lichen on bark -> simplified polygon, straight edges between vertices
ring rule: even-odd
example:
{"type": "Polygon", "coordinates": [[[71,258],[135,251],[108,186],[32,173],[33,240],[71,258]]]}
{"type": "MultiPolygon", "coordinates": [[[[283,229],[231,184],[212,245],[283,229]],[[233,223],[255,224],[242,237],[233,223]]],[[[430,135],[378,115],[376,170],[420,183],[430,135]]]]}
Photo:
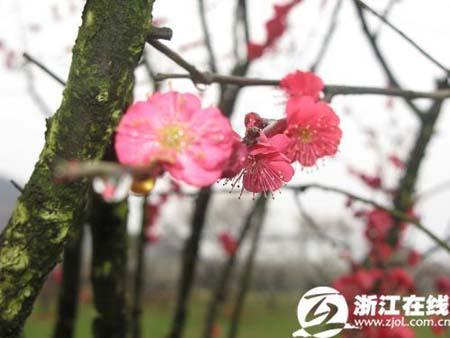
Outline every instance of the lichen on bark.
{"type": "Polygon", "coordinates": [[[89,184],[86,180],[69,183],[54,183],[52,169],[59,160],[92,160],[101,158],[127,102],[127,98],[133,87],[133,72],[142,53],[151,22],[151,8],[154,0],[87,0],[83,13],[83,19],[73,51],[73,59],[61,106],[48,123],[45,138],[46,142],[32,175],[16,205],[8,225],[0,237],[0,338],[19,337],[25,320],[31,311],[33,303],[47,275],[59,260],[71,225],[80,218],[87,201],[89,184]]]}

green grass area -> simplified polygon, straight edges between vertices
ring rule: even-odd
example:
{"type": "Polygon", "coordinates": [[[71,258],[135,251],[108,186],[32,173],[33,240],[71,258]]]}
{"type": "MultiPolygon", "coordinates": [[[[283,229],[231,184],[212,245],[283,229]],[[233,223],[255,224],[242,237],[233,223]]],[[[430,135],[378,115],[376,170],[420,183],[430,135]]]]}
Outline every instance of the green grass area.
{"type": "MultiPolygon", "coordinates": [[[[279,297],[274,301],[262,295],[252,294],[249,298],[242,317],[239,335],[243,337],[267,338],[280,337],[290,337],[297,326],[296,313],[297,299],[286,295],[279,297]]],[[[167,335],[173,310],[173,302],[166,298],[161,298],[146,304],[142,319],[144,337],[155,337],[162,338],[167,335]]],[[[38,303],[25,328],[25,338],[50,338],[55,318],[55,311],[53,307],[47,308],[38,303]]],[[[185,338],[198,338],[201,334],[203,326],[207,297],[201,294],[196,294],[191,305],[187,324],[185,338]]],[[[95,312],[91,305],[81,305],[76,328],[76,338],[85,338],[91,336],[91,325],[95,312]]],[[[227,336],[229,319],[232,307],[226,304],[219,322],[221,337],[227,336]]]]}
{"type": "MultiPolygon", "coordinates": [[[[241,321],[239,336],[247,338],[288,338],[298,327],[296,316],[296,309],[298,300],[296,294],[278,296],[274,299],[261,294],[251,294],[247,301],[241,321]]],[[[163,338],[167,335],[173,308],[173,298],[162,297],[146,304],[142,318],[143,330],[143,337],[163,338]]],[[[55,315],[54,309],[46,309],[39,303],[28,321],[25,330],[25,338],[51,338],[55,315]]],[[[191,305],[186,329],[185,338],[197,338],[201,337],[206,306],[208,298],[202,293],[197,293],[191,305]]],[[[91,305],[81,305],[76,330],[76,338],[86,338],[91,337],[91,325],[95,312],[91,305]]],[[[227,337],[229,320],[232,306],[226,305],[219,323],[220,328],[218,338],[227,337]]],[[[431,338],[435,337],[428,328],[418,328],[416,338],[431,338]]],[[[440,338],[449,338],[450,334],[444,334],[440,338]]]]}

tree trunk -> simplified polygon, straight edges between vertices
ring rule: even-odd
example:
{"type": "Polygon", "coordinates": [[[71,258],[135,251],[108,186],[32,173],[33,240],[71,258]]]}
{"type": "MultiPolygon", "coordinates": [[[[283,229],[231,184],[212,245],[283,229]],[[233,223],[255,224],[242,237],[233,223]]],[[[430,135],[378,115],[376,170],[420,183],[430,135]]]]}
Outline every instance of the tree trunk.
{"type": "Polygon", "coordinates": [[[97,313],[93,323],[94,338],[122,338],[126,337],[127,323],[126,286],[127,256],[127,230],[126,225],[127,203],[123,202],[114,204],[104,202],[101,197],[96,195],[93,200],[90,221],[93,247],[92,256],[91,278],[93,287],[94,303],[97,313]]]}
{"type": "Polygon", "coordinates": [[[134,282],[132,300],[131,308],[130,331],[131,338],[142,338],[142,333],[141,320],[143,300],[143,290],[146,271],[145,272],[146,261],[145,256],[146,244],[146,227],[147,221],[151,215],[149,215],[147,205],[147,197],[144,197],[142,203],[142,218],[140,231],[137,237],[136,254],[136,267],[134,277],[134,282]]]}
{"type": "Polygon", "coordinates": [[[233,269],[237,262],[237,256],[240,249],[251,228],[259,225],[254,223],[259,221],[256,216],[265,207],[267,200],[264,194],[260,194],[257,200],[247,216],[245,221],[241,229],[237,242],[236,250],[228,258],[221,270],[217,281],[212,292],[211,299],[208,305],[205,317],[205,325],[203,333],[204,338],[213,338],[213,328],[220,313],[220,306],[224,303],[228,289],[229,284],[231,280],[233,269]]]}
{"type": "Polygon", "coordinates": [[[84,223],[73,226],[66,246],[64,250],[63,267],[63,276],[61,286],[59,293],[58,316],[53,335],[54,338],[72,338],[74,335],[74,329],[76,321],[76,315],[78,303],[78,297],[80,285],[80,281],[82,257],[82,252],[84,228],[84,223]]]}
{"type": "Polygon", "coordinates": [[[206,218],[207,210],[211,196],[210,188],[203,188],[200,192],[197,198],[194,212],[191,224],[191,234],[187,241],[183,251],[183,257],[181,277],[179,282],[177,302],[170,332],[167,338],[180,338],[184,329],[187,316],[187,309],[194,282],[196,265],[197,263],[202,234],[206,218]]]}
{"type": "MultiPolygon", "coordinates": [[[[203,229],[205,225],[206,215],[211,197],[212,193],[210,188],[202,188],[195,203],[194,215],[191,224],[191,234],[185,245],[182,267],[178,291],[177,302],[170,329],[169,338],[181,338],[183,332],[187,316],[187,309],[189,300],[193,285],[193,281],[195,277],[195,270],[203,229]]],[[[221,87],[221,94],[219,102],[219,108],[229,119],[232,115],[241,87],[230,85],[221,87]]],[[[236,65],[232,71],[232,75],[245,75],[249,67],[249,62],[236,65]]]]}
{"type": "Polygon", "coordinates": [[[242,272],[242,276],[239,283],[239,289],[233,311],[231,316],[229,333],[228,334],[228,338],[236,338],[238,333],[239,326],[246,297],[250,287],[258,246],[261,236],[268,203],[265,200],[265,202],[254,217],[255,227],[250,249],[242,272]]]}
{"type": "Polygon", "coordinates": [[[46,142],[31,178],[17,204],[9,223],[0,237],[0,338],[19,337],[26,318],[30,314],[34,301],[48,274],[59,260],[71,225],[80,219],[87,200],[89,184],[86,180],[63,184],[54,182],[52,169],[59,160],[89,160],[101,158],[119,119],[126,106],[126,101],[133,86],[133,72],[141,55],[150,26],[152,0],[87,0],[83,14],[83,20],[73,52],[73,59],[61,106],[48,123],[46,135],[46,142]]]}

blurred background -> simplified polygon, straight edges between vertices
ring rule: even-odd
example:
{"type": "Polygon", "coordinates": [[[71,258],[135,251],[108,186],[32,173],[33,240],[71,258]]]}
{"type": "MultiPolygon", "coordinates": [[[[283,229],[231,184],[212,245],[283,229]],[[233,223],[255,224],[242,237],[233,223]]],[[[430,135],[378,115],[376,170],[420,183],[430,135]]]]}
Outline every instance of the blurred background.
{"type": "MultiPolygon", "coordinates": [[[[311,188],[302,193],[284,188],[268,201],[240,332],[241,336],[277,337],[290,335],[298,326],[295,314],[297,302],[303,292],[316,285],[331,285],[341,276],[349,273],[356,262],[362,262],[370,252],[365,219],[360,214],[367,206],[348,202],[348,196],[311,188]]],[[[6,225],[19,191],[10,181],[22,186],[27,182],[44,142],[45,122],[56,110],[61,100],[63,86],[22,55],[26,52],[65,81],[69,70],[72,49],[80,22],[84,1],[43,1],[0,0],[0,229],[6,225]]],[[[340,118],[343,137],[339,152],[335,157],[323,160],[317,167],[298,170],[291,186],[314,183],[340,188],[386,205],[392,204],[392,194],[398,187],[421,126],[416,114],[402,98],[348,95],[334,97],[331,103],[340,118]]],[[[291,8],[286,18],[287,27],[280,38],[260,57],[252,61],[245,76],[278,79],[295,70],[313,70],[328,84],[383,87],[395,87],[364,31],[354,3],[349,0],[303,0],[291,8]]],[[[148,204],[158,211],[145,235],[143,336],[161,337],[168,333],[178,288],[184,247],[191,233],[191,220],[196,194],[190,187],[175,185],[167,177],[159,182],[148,204]]],[[[206,308],[224,265],[232,255],[245,219],[256,203],[252,194],[229,194],[230,187],[218,183],[214,187],[202,235],[186,337],[198,337],[201,331],[206,308]]],[[[448,154],[450,135],[445,129],[450,126],[449,106],[444,101],[415,184],[414,212],[427,227],[443,240],[450,236],[450,162],[448,154]]],[[[436,59],[450,66],[448,1],[367,0],[366,3],[381,13],[436,59]]],[[[372,14],[366,13],[366,20],[391,71],[402,88],[423,91],[436,91],[436,81],[446,74],[372,14]]],[[[199,0],[156,0],[154,7],[154,24],[173,29],[173,39],[166,43],[201,70],[209,70],[211,62],[200,17],[199,0]]],[[[431,239],[413,227],[408,227],[394,261],[411,275],[420,292],[434,292],[437,278],[450,278],[448,253],[439,249],[431,239]],[[412,252],[419,256],[418,263],[408,264],[412,252]]],[[[245,44],[235,42],[242,40],[242,32],[236,32],[236,1],[204,0],[204,9],[218,73],[229,74],[246,52],[245,44]]],[[[143,100],[156,89],[199,93],[205,105],[218,104],[220,93],[219,85],[194,86],[190,80],[177,79],[155,82],[153,74],[185,72],[148,45],[142,64],[136,71],[135,100],[143,100]]],[[[233,109],[232,122],[237,132],[244,133],[243,116],[249,112],[256,112],[265,117],[280,118],[286,98],[279,89],[272,87],[247,87],[240,91],[233,109]]],[[[49,279],[26,329],[26,337],[50,337],[56,316],[55,303],[61,281],[61,268],[59,265],[49,279]]],[[[234,295],[240,291],[252,240],[248,237],[242,244],[226,296],[223,312],[214,326],[214,337],[224,336],[233,313],[234,295]]],[[[93,312],[89,279],[91,248],[91,238],[87,230],[82,245],[82,282],[77,337],[88,337],[93,312]]],[[[274,6],[289,3],[281,0],[249,1],[247,5],[251,42],[263,43],[267,35],[266,23],[276,14],[274,6]]],[[[142,221],[142,198],[131,195],[129,199],[128,232],[130,237],[128,266],[130,283],[136,271],[138,242],[142,221]]],[[[428,110],[429,100],[414,100],[417,109],[428,110]]],[[[416,337],[433,337],[431,330],[423,330],[416,337]]]]}

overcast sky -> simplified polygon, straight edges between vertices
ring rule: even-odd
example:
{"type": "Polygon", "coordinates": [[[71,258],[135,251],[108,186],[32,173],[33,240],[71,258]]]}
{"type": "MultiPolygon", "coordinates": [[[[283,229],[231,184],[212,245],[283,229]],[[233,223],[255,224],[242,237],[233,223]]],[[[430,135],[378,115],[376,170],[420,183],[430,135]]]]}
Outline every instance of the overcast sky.
{"type": "MultiPolygon", "coordinates": [[[[24,68],[19,57],[12,61],[13,69],[6,69],[8,51],[13,51],[18,55],[25,50],[47,65],[64,79],[67,75],[70,63],[70,52],[78,29],[83,2],[49,0],[35,1],[13,0],[0,0],[0,39],[2,46],[0,53],[0,176],[24,184],[30,175],[44,142],[45,120],[46,114],[52,114],[60,103],[62,87],[35,67],[24,68]],[[31,82],[43,103],[39,107],[31,93],[31,82]]],[[[323,161],[318,168],[297,172],[294,183],[318,182],[340,187],[378,199],[347,173],[350,166],[373,174],[382,157],[394,153],[405,159],[417,126],[416,120],[399,99],[388,101],[385,97],[336,97],[331,103],[341,119],[344,134],[339,153],[335,158],[323,161]],[[367,146],[367,135],[362,131],[372,127],[379,135],[380,152],[374,152],[367,146]],[[400,135],[404,143],[394,146],[392,140],[400,135]]],[[[251,76],[278,78],[295,69],[307,69],[316,56],[336,0],[304,0],[289,16],[289,31],[272,52],[254,64],[249,72],[251,76]]],[[[329,84],[386,86],[386,79],[362,32],[351,0],[344,0],[335,35],[318,74],[329,84]]],[[[394,7],[390,19],[437,59],[450,67],[449,26],[450,1],[446,0],[419,1],[403,0],[394,7]]],[[[206,54],[202,47],[185,49],[202,39],[195,0],[156,0],[154,16],[174,30],[174,36],[169,46],[183,51],[183,55],[202,69],[207,65],[206,54]]],[[[379,42],[405,89],[433,90],[433,81],[443,73],[388,28],[382,28],[379,42]]],[[[426,157],[417,189],[423,191],[450,179],[450,135],[445,128],[450,127],[449,107],[445,104],[437,131],[426,157]]],[[[208,16],[220,71],[226,73],[233,62],[232,45],[233,1],[207,0],[208,16]]],[[[240,97],[232,123],[242,133],[244,113],[255,111],[267,117],[277,117],[283,115],[283,94],[274,88],[247,88],[240,97]]],[[[266,234],[293,235],[298,233],[298,211],[289,192],[285,191],[272,202],[266,234]]],[[[321,192],[309,192],[302,199],[304,206],[318,221],[335,220],[351,220],[351,215],[345,210],[344,199],[321,192]]],[[[441,237],[448,235],[448,224],[450,220],[450,191],[427,199],[416,207],[424,222],[441,237]]],[[[272,14],[272,5],[283,1],[249,0],[252,40],[258,42],[264,39],[264,23],[272,14]]],[[[154,69],[158,72],[181,71],[154,51],[148,50],[154,69]]],[[[149,86],[143,69],[137,71],[138,85],[135,96],[143,100],[149,92],[149,86]]],[[[407,237],[422,249],[429,247],[432,243],[419,232],[410,231],[407,237]]],[[[175,80],[170,82],[170,88],[182,91],[197,91],[189,81],[175,80]]],[[[384,163],[384,178],[392,184],[398,179],[399,172],[384,163]]],[[[214,104],[216,100],[216,88],[212,86],[203,93],[205,105],[214,104]]],[[[7,207],[13,193],[9,190],[2,191],[1,203],[7,207]]],[[[385,0],[376,0],[366,2],[381,11],[386,4],[385,0]]],[[[164,213],[169,221],[177,202],[172,202],[164,213]]],[[[357,238],[363,226],[354,221],[351,226],[357,238]]],[[[252,196],[246,195],[241,203],[244,208],[249,205],[252,196]]],[[[374,28],[380,27],[379,22],[372,17],[370,22],[374,28]]],[[[168,90],[169,84],[165,83],[164,90],[168,90]]]]}

